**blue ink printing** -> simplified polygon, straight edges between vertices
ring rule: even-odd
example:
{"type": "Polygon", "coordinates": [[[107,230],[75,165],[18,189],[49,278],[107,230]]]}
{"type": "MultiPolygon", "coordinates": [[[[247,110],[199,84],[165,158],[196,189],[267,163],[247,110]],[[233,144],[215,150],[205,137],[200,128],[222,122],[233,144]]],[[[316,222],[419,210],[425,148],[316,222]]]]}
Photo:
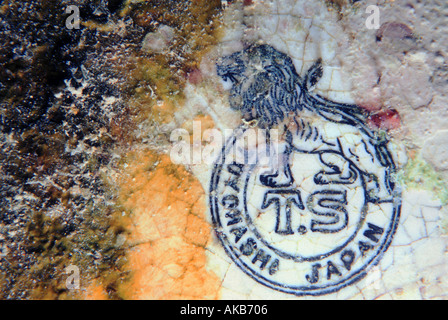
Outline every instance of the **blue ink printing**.
{"type": "MultiPolygon", "coordinates": [[[[218,76],[232,84],[229,94],[230,108],[240,111],[245,121],[255,121],[260,129],[278,128],[281,139],[277,143],[276,161],[268,161],[268,166],[259,163],[247,164],[231,151],[237,148],[244,148],[245,135],[249,129],[243,126],[228,140],[215,164],[210,183],[210,204],[213,224],[217,235],[227,253],[240,268],[253,279],[270,288],[295,295],[321,295],[337,291],[360,280],[378,263],[390,244],[399,220],[401,201],[400,190],[393,180],[396,167],[393,156],[388,147],[388,140],[367,126],[365,113],[358,106],[334,102],[314,93],[312,89],[323,75],[322,61],[318,58],[303,78],[298,74],[290,57],[268,45],[252,45],[245,49],[220,59],[217,65],[218,76]]],[[[271,142],[269,131],[264,130],[266,144],[271,142]]]]}

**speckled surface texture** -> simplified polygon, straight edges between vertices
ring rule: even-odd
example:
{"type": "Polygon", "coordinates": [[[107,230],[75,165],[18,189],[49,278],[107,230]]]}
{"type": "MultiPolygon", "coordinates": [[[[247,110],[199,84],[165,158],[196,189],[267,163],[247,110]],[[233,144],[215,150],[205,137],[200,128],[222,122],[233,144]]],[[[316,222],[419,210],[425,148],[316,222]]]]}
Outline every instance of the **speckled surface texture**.
{"type": "Polygon", "coordinates": [[[180,1],[137,0],[115,1],[29,1],[2,1],[0,14],[0,299],[446,299],[448,288],[448,138],[447,5],[445,1],[326,1],[322,0],[180,1]],[[271,142],[279,157],[274,165],[261,156],[259,148],[271,142]],[[67,28],[69,4],[79,9],[80,28],[67,28]],[[369,6],[379,9],[378,28],[368,28],[369,6]],[[183,136],[188,155],[180,159],[177,153],[178,132],[183,136]],[[261,132],[255,145],[247,147],[243,138],[252,132],[261,132]],[[79,272],[74,283],[68,268],[74,266],[79,272]],[[280,130],[279,141],[266,129],[280,130]],[[227,137],[223,140],[209,138],[218,132],[227,137]],[[234,147],[244,155],[229,152],[234,147]]]}

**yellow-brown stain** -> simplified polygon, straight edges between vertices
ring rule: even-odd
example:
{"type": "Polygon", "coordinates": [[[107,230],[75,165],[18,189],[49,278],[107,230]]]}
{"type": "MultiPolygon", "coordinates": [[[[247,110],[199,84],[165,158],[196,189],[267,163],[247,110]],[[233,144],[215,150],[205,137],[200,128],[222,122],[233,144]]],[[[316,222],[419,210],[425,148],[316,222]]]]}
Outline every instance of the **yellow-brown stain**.
{"type": "Polygon", "coordinates": [[[130,215],[122,219],[127,219],[128,236],[127,243],[128,247],[127,254],[130,278],[119,287],[119,295],[125,299],[219,299],[220,281],[217,276],[206,269],[206,246],[211,237],[211,228],[205,219],[206,207],[204,190],[198,181],[181,166],[172,164],[168,156],[155,154],[148,151],[129,154],[127,161],[127,167],[120,185],[120,202],[130,215]]]}
{"type": "MultiPolygon", "coordinates": [[[[219,299],[221,279],[206,269],[206,245],[211,239],[211,228],[205,219],[206,208],[205,193],[198,180],[182,166],[172,164],[168,156],[156,154],[154,150],[128,152],[116,179],[104,178],[118,194],[114,217],[119,216],[113,223],[124,226],[126,238],[124,246],[127,263],[118,269],[129,275],[109,279],[106,272],[101,273],[97,278],[89,282],[74,298],[102,300],[109,298],[138,299],[219,299]]],[[[222,35],[220,29],[220,0],[195,0],[188,4],[172,2],[162,3],[151,1],[126,1],[120,13],[133,19],[134,23],[148,31],[154,31],[153,23],[167,25],[177,30],[175,38],[168,49],[171,54],[143,52],[138,44],[133,50],[119,50],[109,60],[112,67],[110,71],[118,78],[125,80],[117,86],[127,97],[127,112],[124,117],[115,117],[112,121],[110,133],[124,150],[133,145],[140,145],[139,139],[135,137],[136,129],[140,123],[145,123],[148,119],[158,124],[172,123],[176,112],[185,105],[183,90],[186,82],[200,83],[202,76],[199,69],[201,59],[219,40],[222,35]]],[[[181,126],[190,129],[193,119],[201,121],[202,131],[215,126],[210,116],[195,113],[181,126]]],[[[85,26],[106,34],[117,31],[114,24],[102,25],[89,21],[85,26]]],[[[154,136],[160,134],[155,131],[154,136]]]]}
{"type": "Polygon", "coordinates": [[[159,123],[169,123],[178,109],[183,106],[184,97],[183,90],[186,82],[200,82],[201,76],[199,66],[203,56],[215,45],[219,43],[219,39],[223,36],[221,28],[221,0],[195,0],[190,2],[150,1],[126,1],[119,16],[128,16],[133,19],[135,24],[146,29],[153,29],[153,25],[163,24],[172,27],[175,31],[175,38],[168,48],[170,53],[149,53],[142,50],[137,50],[130,52],[117,53],[114,72],[125,80],[120,89],[129,95],[128,105],[134,114],[137,123],[148,119],[152,119],[159,123]]]}

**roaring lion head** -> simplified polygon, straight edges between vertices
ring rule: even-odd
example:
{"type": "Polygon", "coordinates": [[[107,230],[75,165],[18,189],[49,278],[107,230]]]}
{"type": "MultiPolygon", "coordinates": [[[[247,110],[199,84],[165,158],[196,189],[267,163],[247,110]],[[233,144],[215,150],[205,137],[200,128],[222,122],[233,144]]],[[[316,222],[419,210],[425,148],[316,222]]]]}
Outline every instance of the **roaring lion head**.
{"type": "Polygon", "coordinates": [[[322,62],[319,58],[314,65],[310,68],[303,80],[298,74],[291,58],[269,45],[263,44],[261,45],[252,45],[245,49],[220,59],[217,64],[217,73],[225,81],[231,81],[232,85],[229,97],[230,104],[233,109],[241,111],[243,116],[246,120],[257,119],[259,127],[270,127],[280,123],[292,112],[297,113],[306,108],[331,121],[350,124],[356,126],[363,125],[365,115],[361,109],[355,105],[342,104],[330,101],[318,95],[310,95],[309,90],[322,78],[322,62]]]}
{"type": "Polygon", "coordinates": [[[217,71],[219,76],[225,81],[232,81],[232,86],[229,98],[231,107],[236,110],[240,110],[247,120],[258,119],[261,126],[267,126],[276,124],[282,121],[288,113],[295,110],[300,107],[299,100],[301,92],[301,78],[296,72],[295,68],[292,61],[287,55],[276,50],[272,47],[268,45],[253,45],[244,50],[235,53],[229,56],[224,57],[217,63],[217,71]]]}

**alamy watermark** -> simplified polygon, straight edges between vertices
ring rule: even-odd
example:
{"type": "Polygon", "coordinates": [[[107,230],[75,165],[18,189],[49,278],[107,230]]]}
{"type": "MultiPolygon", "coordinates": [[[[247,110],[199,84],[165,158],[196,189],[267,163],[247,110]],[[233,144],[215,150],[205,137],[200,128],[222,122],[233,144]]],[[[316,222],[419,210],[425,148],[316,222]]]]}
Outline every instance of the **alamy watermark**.
{"type": "Polygon", "coordinates": [[[378,6],[374,5],[368,5],[366,9],[365,13],[369,14],[365,22],[365,25],[369,30],[374,29],[379,29],[380,27],[380,10],[378,6]]]}
{"type": "Polygon", "coordinates": [[[67,17],[65,22],[66,28],[71,30],[74,29],[80,29],[80,11],[78,6],[74,5],[70,5],[66,7],[65,12],[66,13],[70,15],[67,17]]]}
{"type": "Polygon", "coordinates": [[[172,145],[170,152],[171,161],[176,164],[191,165],[206,164],[206,165],[235,163],[247,165],[259,164],[274,167],[279,160],[279,156],[284,146],[284,139],[279,136],[279,129],[244,128],[219,130],[217,129],[207,129],[202,132],[201,121],[193,121],[193,127],[192,134],[186,129],[179,128],[172,131],[170,138],[172,145]],[[225,157],[220,157],[224,146],[229,139],[234,139],[234,137],[241,137],[240,143],[234,144],[232,149],[227,153],[225,157]]]}
{"type": "Polygon", "coordinates": [[[65,273],[69,275],[68,276],[65,283],[68,290],[76,290],[80,289],[80,271],[78,266],[74,265],[70,265],[65,268],[65,273]]]}

